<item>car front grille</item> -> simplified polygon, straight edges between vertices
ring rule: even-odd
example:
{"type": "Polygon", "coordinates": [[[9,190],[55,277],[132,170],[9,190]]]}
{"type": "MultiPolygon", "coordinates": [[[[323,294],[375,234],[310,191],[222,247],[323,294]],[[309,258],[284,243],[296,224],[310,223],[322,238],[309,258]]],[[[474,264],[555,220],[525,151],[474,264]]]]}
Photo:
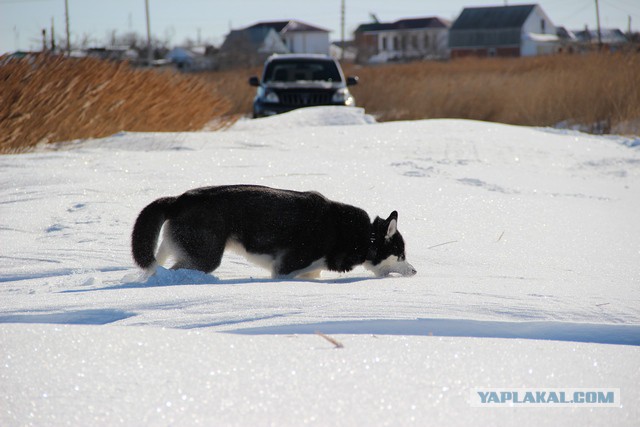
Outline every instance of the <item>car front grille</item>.
{"type": "Polygon", "coordinates": [[[323,91],[311,91],[307,90],[303,91],[297,90],[295,91],[278,91],[277,93],[281,104],[289,106],[302,106],[325,105],[331,104],[333,92],[323,91]]]}

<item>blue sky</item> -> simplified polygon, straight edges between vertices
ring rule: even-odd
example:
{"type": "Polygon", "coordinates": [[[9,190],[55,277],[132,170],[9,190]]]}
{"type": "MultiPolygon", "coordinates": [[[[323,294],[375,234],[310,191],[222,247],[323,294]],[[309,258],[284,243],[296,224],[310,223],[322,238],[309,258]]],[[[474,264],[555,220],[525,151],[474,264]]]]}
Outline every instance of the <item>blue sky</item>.
{"type": "MultiPolygon", "coordinates": [[[[340,40],[340,0],[149,0],[152,32],[158,38],[170,41],[172,45],[180,44],[187,38],[197,40],[199,34],[201,40],[220,45],[230,28],[240,28],[262,20],[298,19],[331,30],[331,40],[340,40]]],[[[0,53],[21,49],[40,49],[40,32],[43,27],[49,31],[53,17],[56,35],[63,36],[65,27],[64,0],[0,0],[0,53]]],[[[114,29],[119,35],[131,31],[146,34],[144,0],[69,0],[71,41],[87,36],[97,45],[102,44],[114,29]]],[[[392,21],[406,17],[436,16],[454,20],[465,6],[505,5],[505,1],[473,0],[426,1],[422,0],[346,0],[346,30],[348,35],[361,23],[370,22],[370,13],[375,13],[381,21],[392,21]]],[[[556,25],[562,25],[570,29],[583,29],[585,24],[594,29],[596,24],[594,0],[542,0],[538,2],[556,25]]],[[[640,0],[600,0],[601,26],[619,28],[626,31],[630,15],[633,30],[640,31],[640,0]]],[[[508,4],[524,4],[533,2],[510,2],[508,4]]]]}

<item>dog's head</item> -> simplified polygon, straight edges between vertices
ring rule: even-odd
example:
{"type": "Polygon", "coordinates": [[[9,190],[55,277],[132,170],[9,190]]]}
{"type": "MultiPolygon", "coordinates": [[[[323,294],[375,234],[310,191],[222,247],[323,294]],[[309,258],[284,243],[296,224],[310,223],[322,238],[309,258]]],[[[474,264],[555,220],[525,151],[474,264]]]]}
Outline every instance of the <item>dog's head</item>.
{"type": "Polygon", "coordinates": [[[374,272],[377,277],[383,277],[393,273],[397,273],[403,276],[412,276],[416,274],[414,267],[406,261],[404,241],[397,228],[398,213],[394,210],[386,220],[376,217],[372,225],[371,243],[367,257],[367,261],[363,264],[366,268],[374,272]]]}

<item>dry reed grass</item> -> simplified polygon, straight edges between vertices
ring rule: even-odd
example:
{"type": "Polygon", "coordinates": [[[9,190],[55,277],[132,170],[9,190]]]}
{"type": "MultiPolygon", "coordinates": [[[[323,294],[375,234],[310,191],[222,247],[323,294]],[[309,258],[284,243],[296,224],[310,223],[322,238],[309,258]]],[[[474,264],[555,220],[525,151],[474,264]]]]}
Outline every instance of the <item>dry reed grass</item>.
{"type": "MultiPolygon", "coordinates": [[[[581,124],[603,124],[604,130],[640,134],[640,54],[590,54],[507,59],[464,59],[447,62],[426,62],[362,67],[350,65],[344,68],[347,74],[360,76],[360,84],[352,88],[359,105],[382,121],[433,118],[463,118],[533,126],[551,126],[564,121],[581,124]]],[[[132,69],[125,63],[114,63],[91,59],[72,59],[43,55],[34,58],[8,61],[0,57],[0,153],[24,152],[41,143],[105,136],[120,131],[185,131],[202,129],[207,122],[222,127],[239,115],[249,114],[255,90],[247,84],[248,76],[260,74],[260,69],[235,70],[187,76],[174,73],[132,69]]]]}
{"type": "MultiPolygon", "coordinates": [[[[626,123],[628,132],[640,135],[640,54],[591,54],[587,55],[560,55],[530,58],[490,59],[469,58],[445,62],[421,62],[372,66],[345,65],[345,74],[360,76],[360,84],[351,89],[359,105],[381,121],[435,118],[462,118],[534,126],[552,126],[564,121],[579,124],[600,124],[615,129],[626,123]]],[[[232,103],[231,113],[249,115],[255,90],[247,84],[248,76],[260,74],[259,68],[203,74],[204,78],[219,85],[219,89],[232,103]]]]}
{"type": "Polygon", "coordinates": [[[125,63],[108,62],[90,58],[72,59],[56,56],[39,55],[35,57],[18,60],[0,59],[0,105],[0,153],[24,152],[39,144],[105,136],[121,131],[186,131],[200,129],[208,122],[227,113],[230,105],[211,85],[196,77],[180,75],[172,72],[159,72],[152,70],[135,70],[125,63]]]}
{"type": "Polygon", "coordinates": [[[235,69],[215,72],[203,73],[197,75],[206,81],[215,85],[220,93],[230,102],[230,114],[235,115],[247,115],[251,114],[252,108],[252,102],[256,92],[256,88],[249,85],[247,80],[252,76],[261,76],[262,68],[249,68],[247,69],[235,69]]]}
{"type": "Polygon", "coordinates": [[[581,124],[604,124],[605,129],[626,124],[635,125],[635,132],[640,132],[640,55],[604,54],[564,55],[529,58],[499,59],[463,59],[444,63],[428,62],[359,68],[349,67],[347,72],[359,74],[362,84],[352,89],[359,104],[381,121],[430,118],[462,118],[532,126],[552,126],[564,121],[581,124]]]}

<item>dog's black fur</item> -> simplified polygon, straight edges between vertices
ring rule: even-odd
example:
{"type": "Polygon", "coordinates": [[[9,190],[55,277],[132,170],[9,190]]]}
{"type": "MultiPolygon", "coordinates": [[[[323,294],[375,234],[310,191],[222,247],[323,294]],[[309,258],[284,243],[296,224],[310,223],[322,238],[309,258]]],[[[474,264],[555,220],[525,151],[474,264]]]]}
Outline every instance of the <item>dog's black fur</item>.
{"type": "Polygon", "coordinates": [[[234,185],[198,188],[178,196],[158,199],[143,209],[136,220],[132,235],[132,249],[134,260],[143,269],[153,271],[164,259],[156,260],[156,248],[161,228],[166,222],[163,241],[158,252],[158,259],[172,255],[176,262],[172,268],[186,268],[210,272],[219,266],[226,247],[235,247],[250,258],[260,258],[259,263],[271,268],[273,276],[316,277],[321,269],[343,272],[351,270],[354,266],[363,264],[380,276],[395,272],[405,275],[412,275],[416,272],[405,260],[404,242],[396,227],[398,213],[394,211],[386,220],[377,217],[372,224],[367,213],[360,208],[329,200],[317,192],[301,192],[258,186],[234,185]]]}

